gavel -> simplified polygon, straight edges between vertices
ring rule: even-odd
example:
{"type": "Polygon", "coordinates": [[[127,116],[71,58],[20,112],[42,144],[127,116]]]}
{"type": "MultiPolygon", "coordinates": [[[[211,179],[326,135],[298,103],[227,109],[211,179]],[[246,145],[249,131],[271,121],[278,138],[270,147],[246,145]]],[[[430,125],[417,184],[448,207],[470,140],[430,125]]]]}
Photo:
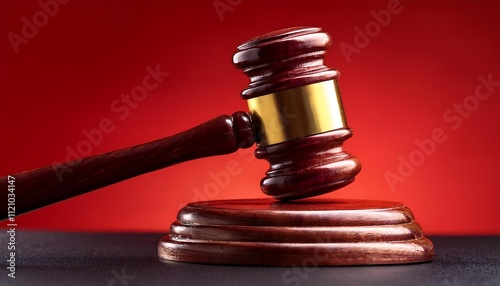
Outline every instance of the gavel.
{"type": "MultiPolygon", "coordinates": [[[[192,202],[181,208],[167,235],[160,239],[157,250],[158,257],[163,261],[240,265],[302,266],[396,264],[424,262],[434,260],[434,248],[432,242],[424,236],[410,209],[401,203],[384,201],[341,199],[316,199],[300,200],[336,190],[354,181],[361,168],[359,161],[343,150],[343,142],[352,136],[345,117],[337,82],[340,73],[324,66],[324,55],[331,42],[330,36],[319,28],[301,27],[281,30],[257,37],[239,46],[232,62],[250,78],[250,83],[242,93],[242,98],[248,101],[249,112],[237,112],[229,116],[220,116],[185,132],[152,142],[99,155],[3,177],[0,181],[0,196],[11,198],[11,183],[15,183],[16,214],[32,210],[155,170],[198,158],[226,154],[257,144],[255,157],[269,161],[270,166],[260,184],[262,192],[277,199],[247,199],[192,202]],[[70,167],[63,177],[54,171],[70,167]]],[[[10,214],[3,208],[0,214],[5,218],[10,214]]]]}
{"type": "MultiPolygon", "coordinates": [[[[287,201],[315,196],[336,190],[353,182],[361,167],[359,160],[343,150],[343,142],[352,136],[352,131],[348,128],[337,83],[339,72],[324,65],[324,57],[326,50],[332,43],[330,36],[319,28],[309,27],[301,27],[281,30],[257,37],[239,46],[232,62],[250,78],[250,84],[241,93],[242,98],[247,100],[249,111],[220,116],[182,133],[147,143],[98,155],[10,175],[15,178],[16,215],[42,207],[140,175],[183,162],[205,157],[232,153],[241,148],[247,148],[257,143],[255,157],[269,161],[270,167],[260,184],[262,191],[278,200],[287,201]],[[62,176],[54,171],[62,168],[70,170],[62,176]]],[[[6,198],[8,193],[8,175],[0,178],[0,196],[6,198]]],[[[2,219],[8,216],[7,208],[1,208],[0,214],[2,219]]]]}

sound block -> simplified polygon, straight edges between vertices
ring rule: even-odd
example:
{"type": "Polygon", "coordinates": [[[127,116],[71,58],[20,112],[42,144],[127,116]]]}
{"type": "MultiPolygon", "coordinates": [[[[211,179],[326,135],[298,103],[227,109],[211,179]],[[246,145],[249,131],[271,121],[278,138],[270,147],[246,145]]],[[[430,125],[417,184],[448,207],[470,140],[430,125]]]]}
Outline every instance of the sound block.
{"type": "Polygon", "coordinates": [[[382,201],[358,200],[340,200],[312,199],[289,202],[281,202],[270,199],[245,199],[241,200],[221,200],[190,203],[179,211],[177,221],[173,223],[169,234],[161,239],[158,246],[158,254],[161,259],[184,262],[241,265],[293,266],[398,264],[431,261],[434,257],[434,250],[432,242],[423,236],[422,230],[409,208],[399,203],[382,201]]]}

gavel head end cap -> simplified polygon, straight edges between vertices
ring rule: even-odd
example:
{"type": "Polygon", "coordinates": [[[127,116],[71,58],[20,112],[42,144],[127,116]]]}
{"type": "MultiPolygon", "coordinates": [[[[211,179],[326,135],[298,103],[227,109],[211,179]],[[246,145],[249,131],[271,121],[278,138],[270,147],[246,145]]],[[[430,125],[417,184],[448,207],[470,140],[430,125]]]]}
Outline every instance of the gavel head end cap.
{"type": "Polygon", "coordinates": [[[296,87],[333,79],[339,76],[338,71],[330,69],[324,65],[323,60],[326,50],[332,43],[331,37],[319,28],[311,27],[298,27],[279,30],[254,38],[239,46],[233,57],[233,63],[251,79],[249,85],[241,94],[243,98],[247,99],[296,87]]]}

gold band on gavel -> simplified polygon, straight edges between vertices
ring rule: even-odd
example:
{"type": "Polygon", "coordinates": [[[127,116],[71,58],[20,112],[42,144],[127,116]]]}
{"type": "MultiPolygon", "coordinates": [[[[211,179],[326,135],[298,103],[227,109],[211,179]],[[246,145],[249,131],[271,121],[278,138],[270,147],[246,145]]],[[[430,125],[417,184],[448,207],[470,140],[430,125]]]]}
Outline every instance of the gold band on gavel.
{"type": "Polygon", "coordinates": [[[330,80],[269,94],[247,100],[250,113],[259,123],[261,130],[258,130],[260,142],[257,143],[262,146],[270,145],[341,128],[347,127],[347,123],[345,117],[339,90],[336,80],[330,80]]]}

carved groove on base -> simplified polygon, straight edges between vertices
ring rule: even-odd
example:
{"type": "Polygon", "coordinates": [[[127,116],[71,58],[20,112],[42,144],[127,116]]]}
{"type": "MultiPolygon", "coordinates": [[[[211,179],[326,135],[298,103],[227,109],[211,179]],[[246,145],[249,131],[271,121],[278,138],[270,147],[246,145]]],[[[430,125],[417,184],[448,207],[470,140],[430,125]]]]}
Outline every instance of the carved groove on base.
{"type": "Polygon", "coordinates": [[[189,204],[179,212],[177,221],[172,224],[170,234],[161,239],[158,246],[158,254],[160,258],[174,261],[217,264],[287,266],[302,265],[314,262],[318,265],[351,265],[398,264],[431,261],[434,257],[433,243],[424,237],[420,225],[416,223],[410,210],[402,204],[391,202],[355,200],[309,200],[286,203],[278,202],[268,199],[260,200],[233,200],[200,202],[189,204]]]}

